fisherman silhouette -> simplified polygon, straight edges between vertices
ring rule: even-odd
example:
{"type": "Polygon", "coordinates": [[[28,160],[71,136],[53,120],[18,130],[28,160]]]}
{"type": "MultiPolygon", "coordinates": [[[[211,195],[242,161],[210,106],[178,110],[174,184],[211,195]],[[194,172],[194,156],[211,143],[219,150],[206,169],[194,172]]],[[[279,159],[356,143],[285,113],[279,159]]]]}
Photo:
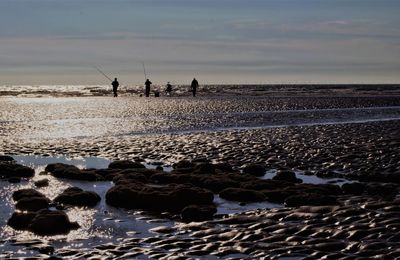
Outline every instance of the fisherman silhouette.
{"type": "Polygon", "coordinates": [[[117,97],[118,96],[117,91],[118,91],[119,81],[118,83],[117,79],[116,77],[112,83],[113,90],[114,96],[115,97],[117,97]]]}
{"type": "Polygon", "coordinates": [[[191,84],[191,90],[194,98],[196,95],[196,93],[198,85],[199,85],[197,80],[194,78],[191,84]]]}
{"type": "Polygon", "coordinates": [[[172,86],[169,81],[166,86],[166,90],[165,90],[168,96],[170,96],[172,91],[172,86]]]}
{"type": "Polygon", "coordinates": [[[145,83],[145,96],[148,97],[149,97],[150,93],[150,87],[152,83],[148,78],[145,83]]]}

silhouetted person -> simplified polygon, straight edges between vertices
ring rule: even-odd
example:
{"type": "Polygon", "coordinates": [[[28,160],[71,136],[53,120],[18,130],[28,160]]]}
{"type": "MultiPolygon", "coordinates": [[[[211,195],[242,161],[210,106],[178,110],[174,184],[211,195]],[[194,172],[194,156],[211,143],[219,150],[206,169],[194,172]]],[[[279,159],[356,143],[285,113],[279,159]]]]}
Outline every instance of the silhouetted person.
{"type": "Polygon", "coordinates": [[[153,82],[148,81],[150,80],[148,78],[145,83],[145,96],[148,97],[149,97],[150,93],[150,87],[152,83],[153,82]]]}
{"type": "Polygon", "coordinates": [[[172,86],[169,81],[166,86],[166,90],[165,90],[168,96],[170,96],[172,91],[172,86]]]}
{"type": "Polygon", "coordinates": [[[197,80],[194,78],[191,84],[191,90],[194,98],[196,95],[196,93],[198,85],[199,85],[197,80]]]}
{"type": "Polygon", "coordinates": [[[117,79],[116,77],[112,83],[113,90],[114,96],[115,97],[117,97],[118,96],[117,91],[118,91],[119,81],[118,83],[117,79]]]}

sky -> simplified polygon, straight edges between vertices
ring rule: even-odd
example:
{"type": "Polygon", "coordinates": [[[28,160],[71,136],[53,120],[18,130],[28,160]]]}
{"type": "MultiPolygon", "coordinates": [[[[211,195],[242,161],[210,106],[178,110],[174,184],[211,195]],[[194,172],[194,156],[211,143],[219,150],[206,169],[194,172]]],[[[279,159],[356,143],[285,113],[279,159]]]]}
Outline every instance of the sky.
{"type": "Polygon", "coordinates": [[[143,84],[144,76],[142,62],[144,62],[147,75],[155,84],[164,84],[168,81],[178,84],[189,83],[194,76],[203,84],[208,84],[339,83],[400,83],[400,0],[149,0],[0,0],[0,85],[37,84],[108,84],[108,80],[92,67],[97,66],[112,78],[117,77],[124,84],[143,84]]]}

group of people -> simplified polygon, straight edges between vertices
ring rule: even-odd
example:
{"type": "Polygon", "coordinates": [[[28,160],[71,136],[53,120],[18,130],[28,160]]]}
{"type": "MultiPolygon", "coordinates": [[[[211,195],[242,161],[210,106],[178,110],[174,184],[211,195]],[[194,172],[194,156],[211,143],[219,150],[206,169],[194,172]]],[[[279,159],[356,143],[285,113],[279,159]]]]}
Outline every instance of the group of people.
{"type": "MultiPolygon", "coordinates": [[[[197,89],[199,85],[198,81],[194,78],[191,83],[191,90],[193,97],[195,97],[197,92],[197,89]]],[[[118,95],[118,91],[119,83],[116,77],[112,83],[112,85],[114,96],[115,97],[119,96],[118,95]]],[[[150,96],[150,90],[152,82],[148,79],[147,79],[144,85],[145,85],[145,96],[148,97],[150,96]]],[[[166,86],[166,87],[165,91],[168,96],[170,96],[172,92],[172,86],[169,81],[166,86]]]]}

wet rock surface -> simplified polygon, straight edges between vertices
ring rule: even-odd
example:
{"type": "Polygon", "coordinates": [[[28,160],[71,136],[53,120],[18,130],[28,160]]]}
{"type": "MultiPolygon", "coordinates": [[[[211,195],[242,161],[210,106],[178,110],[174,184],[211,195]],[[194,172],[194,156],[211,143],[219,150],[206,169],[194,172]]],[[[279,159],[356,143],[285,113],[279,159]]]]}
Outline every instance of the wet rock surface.
{"type": "Polygon", "coordinates": [[[77,187],[70,187],[64,191],[54,199],[54,202],[65,205],[78,206],[83,206],[92,207],[96,205],[101,199],[99,195],[94,192],[88,191],[84,191],[81,189],[77,187]]]}

